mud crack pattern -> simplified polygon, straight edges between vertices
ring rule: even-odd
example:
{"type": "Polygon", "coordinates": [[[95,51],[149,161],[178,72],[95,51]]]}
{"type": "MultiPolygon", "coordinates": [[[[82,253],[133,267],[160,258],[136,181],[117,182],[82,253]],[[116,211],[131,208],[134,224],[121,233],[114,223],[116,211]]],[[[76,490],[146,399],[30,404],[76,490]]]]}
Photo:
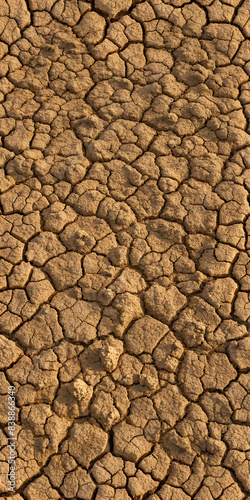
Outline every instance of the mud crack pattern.
{"type": "Polygon", "coordinates": [[[17,500],[83,499],[88,500],[214,500],[246,500],[250,498],[250,340],[249,336],[250,314],[250,140],[249,129],[250,105],[250,0],[145,0],[0,0],[0,204],[0,365],[1,373],[0,406],[1,424],[0,489],[2,498],[17,500]],[[16,387],[18,420],[17,427],[16,494],[7,492],[8,454],[6,396],[9,384],[16,387]]]}

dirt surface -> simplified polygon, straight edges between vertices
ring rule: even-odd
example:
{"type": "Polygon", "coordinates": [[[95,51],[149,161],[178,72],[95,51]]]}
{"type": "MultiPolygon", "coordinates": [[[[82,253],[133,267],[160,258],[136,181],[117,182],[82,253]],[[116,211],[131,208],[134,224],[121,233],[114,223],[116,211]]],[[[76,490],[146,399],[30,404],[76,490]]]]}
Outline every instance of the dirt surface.
{"type": "Polygon", "coordinates": [[[250,139],[248,121],[250,114],[250,0],[147,0],[0,0],[0,348],[0,442],[0,494],[6,500],[56,500],[60,499],[107,500],[214,500],[250,500],[250,300],[250,139]],[[10,385],[16,388],[16,492],[8,491],[7,477],[9,465],[7,392],[10,385]]]}

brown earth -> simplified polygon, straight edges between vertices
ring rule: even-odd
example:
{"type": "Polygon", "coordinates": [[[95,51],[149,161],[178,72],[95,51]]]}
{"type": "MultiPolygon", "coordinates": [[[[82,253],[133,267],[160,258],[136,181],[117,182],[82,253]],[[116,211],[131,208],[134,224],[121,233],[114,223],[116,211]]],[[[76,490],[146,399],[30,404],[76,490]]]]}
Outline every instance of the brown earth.
{"type": "Polygon", "coordinates": [[[7,500],[56,500],[60,499],[107,500],[250,500],[250,229],[250,126],[250,0],[85,0],[0,0],[0,378],[1,449],[0,454],[0,495],[7,500]],[[7,386],[15,385],[17,412],[16,493],[8,493],[7,386]]]}

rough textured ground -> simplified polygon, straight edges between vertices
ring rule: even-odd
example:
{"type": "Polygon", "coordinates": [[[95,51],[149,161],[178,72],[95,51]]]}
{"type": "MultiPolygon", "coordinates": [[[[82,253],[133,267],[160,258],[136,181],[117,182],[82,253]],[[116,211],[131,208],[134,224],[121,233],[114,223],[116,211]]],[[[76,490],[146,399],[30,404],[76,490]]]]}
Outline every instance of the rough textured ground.
{"type": "Polygon", "coordinates": [[[55,500],[59,499],[110,500],[146,499],[155,500],[238,500],[250,498],[250,338],[247,330],[250,324],[250,140],[248,121],[250,114],[250,0],[196,0],[93,0],[0,0],[0,128],[1,144],[0,287],[0,334],[1,496],[7,499],[7,423],[6,395],[9,384],[16,386],[18,415],[17,478],[15,500],[55,500]]]}

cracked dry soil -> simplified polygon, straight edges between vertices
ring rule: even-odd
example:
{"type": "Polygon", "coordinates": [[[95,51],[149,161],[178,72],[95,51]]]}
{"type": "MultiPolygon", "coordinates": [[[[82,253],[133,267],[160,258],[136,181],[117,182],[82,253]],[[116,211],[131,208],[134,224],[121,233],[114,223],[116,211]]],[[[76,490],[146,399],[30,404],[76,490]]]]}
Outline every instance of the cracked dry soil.
{"type": "Polygon", "coordinates": [[[79,500],[189,500],[250,500],[250,236],[250,139],[249,130],[250,102],[250,0],[92,0],[0,0],[0,210],[0,417],[1,421],[0,492],[4,500],[79,500]],[[15,386],[17,410],[16,493],[8,492],[7,386],[15,386]]]}

